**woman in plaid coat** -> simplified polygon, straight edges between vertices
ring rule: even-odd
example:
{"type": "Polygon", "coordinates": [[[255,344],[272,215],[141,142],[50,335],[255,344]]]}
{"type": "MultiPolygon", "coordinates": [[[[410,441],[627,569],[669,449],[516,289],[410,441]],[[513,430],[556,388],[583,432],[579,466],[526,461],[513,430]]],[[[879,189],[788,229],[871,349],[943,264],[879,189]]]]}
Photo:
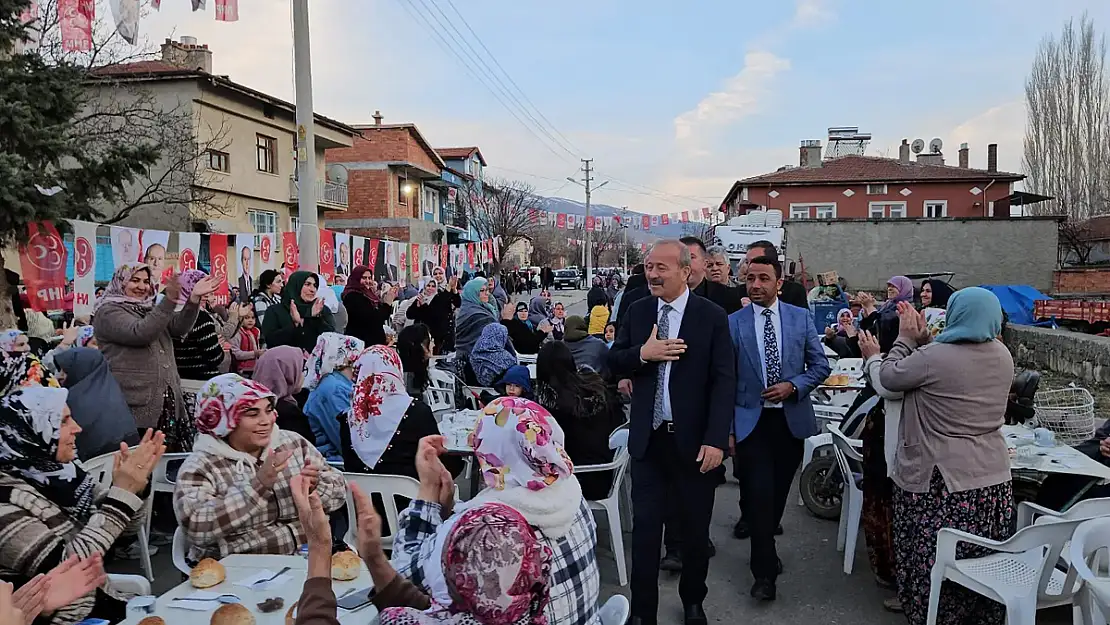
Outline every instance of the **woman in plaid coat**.
{"type": "Polygon", "coordinates": [[[191,545],[188,557],[193,562],[205,557],[221,558],[230,554],[294,554],[305,541],[304,531],[299,522],[290,487],[290,477],[298,474],[309,477],[329,514],[345,504],[345,484],[342,474],[330,467],[313,445],[297,434],[276,427],[275,395],[264,386],[235,374],[223,374],[208,381],[198,396],[196,423],[199,434],[192,455],[183,463],[177,479],[174,500],[176,515],[191,545]]]}

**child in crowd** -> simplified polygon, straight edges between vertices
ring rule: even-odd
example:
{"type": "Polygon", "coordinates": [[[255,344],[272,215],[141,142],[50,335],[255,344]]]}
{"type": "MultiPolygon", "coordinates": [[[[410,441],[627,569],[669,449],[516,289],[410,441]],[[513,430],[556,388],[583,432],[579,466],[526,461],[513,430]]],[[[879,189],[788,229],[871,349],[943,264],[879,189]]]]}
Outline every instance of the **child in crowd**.
{"type": "Polygon", "coordinates": [[[616,327],[614,323],[610,322],[605,326],[604,335],[604,340],[608,347],[612,347],[615,340],[616,327]]]}
{"type": "Polygon", "coordinates": [[[516,365],[509,368],[501,378],[495,383],[494,388],[503,396],[509,396],[530,399],[532,396],[532,388],[529,370],[524,365],[516,365]]]}
{"type": "Polygon", "coordinates": [[[239,310],[239,329],[231,340],[231,351],[233,359],[233,371],[244,377],[252,377],[257,358],[264,353],[261,335],[253,309],[250,304],[243,304],[239,310]]]}

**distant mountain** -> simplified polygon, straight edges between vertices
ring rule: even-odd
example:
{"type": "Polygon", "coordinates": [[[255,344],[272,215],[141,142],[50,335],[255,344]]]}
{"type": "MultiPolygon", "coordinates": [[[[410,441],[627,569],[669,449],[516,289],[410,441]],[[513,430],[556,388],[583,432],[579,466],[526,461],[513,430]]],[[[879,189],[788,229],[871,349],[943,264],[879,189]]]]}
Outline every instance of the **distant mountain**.
{"type": "MultiPolygon", "coordinates": [[[[653,226],[649,232],[637,230],[633,227],[629,231],[629,241],[648,242],[663,238],[678,238],[686,234],[681,223],[672,223],[665,226],[653,226]]],[[[585,202],[556,197],[544,198],[541,209],[553,213],[563,213],[579,215],[585,215],[585,202]]],[[[621,216],[621,208],[612,206],[591,203],[591,216],[621,216]]],[[[639,222],[644,214],[629,210],[626,215],[629,219],[639,222]]]]}

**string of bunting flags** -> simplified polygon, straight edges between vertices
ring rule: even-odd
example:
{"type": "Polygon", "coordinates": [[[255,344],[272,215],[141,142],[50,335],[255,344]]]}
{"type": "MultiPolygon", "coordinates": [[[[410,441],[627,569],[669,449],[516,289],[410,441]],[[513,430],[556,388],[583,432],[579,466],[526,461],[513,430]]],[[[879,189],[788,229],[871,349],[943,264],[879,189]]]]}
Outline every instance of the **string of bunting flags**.
{"type": "MultiPolygon", "coordinates": [[[[106,282],[115,268],[125,263],[145,263],[151,268],[154,280],[160,284],[185,269],[203,269],[219,280],[212,302],[222,306],[230,302],[231,288],[235,285],[241,293],[253,291],[262,270],[280,270],[286,278],[300,267],[303,256],[295,232],[253,233],[236,234],[177,232],[104,225],[68,219],[73,239],[66,241],[52,222],[30,223],[28,240],[18,248],[23,278],[33,310],[45,312],[65,309],[68,281],[72,280],[73,314],[79,317],[93,314],[97,282],[106,282]],[[98,244],[98,229],[108,230],[108,244],[98,244]],[[107,271],[98,272],[98,265],[107,271]]],[[[319,271],[329,285],[343,285],[353,266],[368,265],[377,281],[415,283],[421,278],[431,276],[435,267],[443,267],[450,277],[501,260],[501,237],[462,244],[422,244],[365,237],[321,229],[318,253],[319,271]]]]}
{"type": "Polygon", "coordinates": [[[529,218],[532,224],[553,227],[560,229],[574,229],[581,226],[587,231],[602,231],[625,225],[636,230],[650,231],[652,227],[666,226],[672,223],[685,223],[710,219],[714,210],[709,207],[657,215],[640,215],[636,217],[625,217],[628,223],[623,225],[621,216],[593,216],[585,217],[573,214],[552,212],[535,209],[529,209],[529,218]]]}

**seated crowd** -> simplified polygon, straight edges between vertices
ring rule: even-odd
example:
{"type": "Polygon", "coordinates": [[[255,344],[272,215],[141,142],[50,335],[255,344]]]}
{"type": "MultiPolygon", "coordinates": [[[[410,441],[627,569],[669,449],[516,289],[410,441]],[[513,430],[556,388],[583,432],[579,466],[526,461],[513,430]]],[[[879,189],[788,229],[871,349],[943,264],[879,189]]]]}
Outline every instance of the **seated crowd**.
{"type": "Polygon", "coordinates": [[[613,475],[593,472],[580,482],[572,467],[610,462],[609,435],[626,420],[614,380],[605,379],[605,340],[585,333],[587,321],[566,315],[546,290],[526,303],[499,302],[485,277],[473,277],[461,287],[439,269],[416,290],[378,284],[367,267],[354,267],[339,298],[318,274],[264,272],[256,291],[225,307],[212,304],[217,282],[199,272],[185,272],[160,285],[146,264],[119,266],[90,318],[63,328],[54,343],[36,351],[20,330],[0,335],[0,577],[0,625],[6,592],[27,625],[36,620],[66,625],[94,617],[116,623],[126,618],[126,598],[104,574],[104,558],[136,558],[139,527],[152,523],[151,544],[166,545],[177,528],[187,541],[187,563],[234,554],[295,554],[307,543],[310,571],[296,620],[335,623],[335,597],[330,588],[330,556],[334,550],[355,548],[372,575],[382,624],[419,622],[422,611],[471,616],[465,622],[597,624],[599,580],[595,558],[596,528],[586,500],[608,497],[613,475]],[[456,501],[455,479],[464,469],[464,457],[448,451],[427,398],[434,355],[450,353],[464,381],[489,387],[471,441],[483,487],[468,501],[456,501]],[[346,473],[403,475],[419,480],[419,495],[400,513],[394,545],[381,545],[381,508],[352,486],[357,518],[348,518],[346,473]],[[183,454],[168,467],[173,494],[151,493],[150,478],[168,451],[183,454]],[[103,488],[82,462],[113,453],[110,485],[103,488]],[[511,583],[498,588],[478,583],[493,571],[511,583]],[[517,354],[536,354],[535,380],[517,354]],[[352,522],[357,528],[357,545],[343,544],[352,522]]]}

